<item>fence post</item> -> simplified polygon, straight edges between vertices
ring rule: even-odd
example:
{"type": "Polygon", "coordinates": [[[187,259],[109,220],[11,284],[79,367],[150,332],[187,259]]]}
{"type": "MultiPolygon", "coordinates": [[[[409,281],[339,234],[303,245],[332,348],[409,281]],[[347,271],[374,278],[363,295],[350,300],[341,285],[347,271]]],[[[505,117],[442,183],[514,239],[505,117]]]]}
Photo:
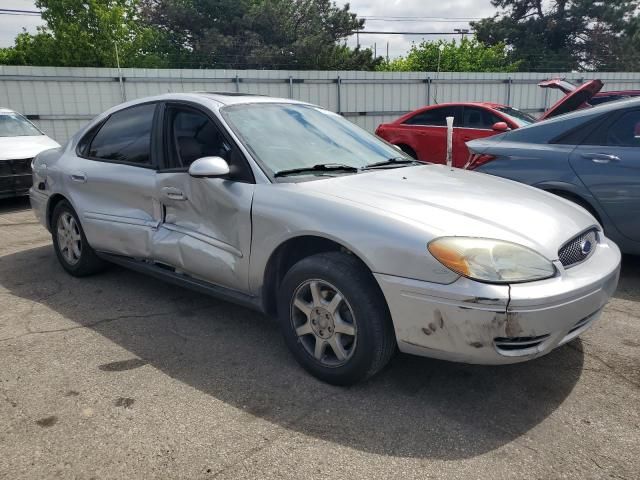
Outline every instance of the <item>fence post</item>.
{"type": "Polygon", "coordinates": [[[337,85],[337,112],[338,114],[342,114],[341,105],[341,87],[342,81],[340,76],[338,76],[336,81],[337,85]]]}
{"type": "Polygon", "coordinates": [[[427,86],[426,103],[427,107],[428,106],[432,103],[430,103],[431,95],[431,86],[432,80],[430,76],[427,76],[426,82],[427,86]]]}
{"type": "Polygon", "coordinates": [[[293,99],[293,77],[291,76],[289,76],[289,98],[292,99],[293,99]]]}
{"type": "Polygon", "coordinates": [[[506,104],[507,106],[511,106],[511,88],[513,81],[512,77],[508,77],[507,84],[507,97],[506,104]]]}
{"type": "Polygon", "coordinates": [[[239,93],[240,91],[240,79],[238,75],[239,74],[236,74],[235,79],[236,92],[239,93]]]}

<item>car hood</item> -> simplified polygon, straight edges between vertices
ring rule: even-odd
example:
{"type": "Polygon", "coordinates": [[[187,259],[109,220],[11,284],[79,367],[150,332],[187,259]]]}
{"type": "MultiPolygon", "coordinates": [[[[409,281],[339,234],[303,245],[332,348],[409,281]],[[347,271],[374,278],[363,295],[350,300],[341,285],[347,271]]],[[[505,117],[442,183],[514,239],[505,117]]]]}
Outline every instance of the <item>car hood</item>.
{"type": "Polygon", "coordinates": [[[45,150],[61,147],[58,143],[45,135],[39,135],[37,136],[0,137],[0,160],[23,159],[35,157],[39,153],[45,150]]]}
{"type": "Polygon", "coordinates": [[[579,109],[584,105],[603,88],[603,82],[599,80],[590,80],[569,93],[562,98],[541,116],[539,120],[543,120],[554,117],[579,109]]]}
{"type": "Polygon", "coordinates": [[[584,210],[563,199],[538,189],[493,176],[439,165],[426,165],[359,174],[303,183],[299,185],[324,197],[331,196],[368,207],[373,211],[381,211],[420,226],[427,232],[426,240],[439,236],[467,236],[499,239],[514,242],[534,249],[552,260],[558,259],[558,248],[568,240],[596,223],[593,217],[584,210]]]}

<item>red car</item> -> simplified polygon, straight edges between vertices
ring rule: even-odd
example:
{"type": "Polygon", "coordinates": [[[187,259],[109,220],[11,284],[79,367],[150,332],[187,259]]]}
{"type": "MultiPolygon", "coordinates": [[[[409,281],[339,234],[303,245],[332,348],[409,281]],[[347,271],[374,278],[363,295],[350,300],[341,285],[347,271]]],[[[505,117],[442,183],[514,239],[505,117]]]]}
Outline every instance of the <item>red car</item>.
{"type": "Polygon", "coordinates": [[[377,135],[400,148],[412,157],[426,162],[445,163],[446,157],[446,117],[454,116],[453,143],[453,166],[463,168],[470,156],[465,142],[490,136],[527,125],[580,108],[602,88],[603,84],[598,79],[584,84],[564,97],[553,106],[539,119],[512,107],[495,103],[483,102],[452,103],[428,106],[404,115],[392,123],[382,124],[376,130],[377,135]]]}

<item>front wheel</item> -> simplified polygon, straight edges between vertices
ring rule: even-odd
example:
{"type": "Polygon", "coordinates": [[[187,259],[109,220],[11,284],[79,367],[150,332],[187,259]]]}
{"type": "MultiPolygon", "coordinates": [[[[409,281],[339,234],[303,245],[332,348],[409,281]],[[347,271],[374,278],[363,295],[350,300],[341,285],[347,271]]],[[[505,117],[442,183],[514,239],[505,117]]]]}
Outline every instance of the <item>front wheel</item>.
{"type": "Polygon", "coordinates": [[[385,300],[374,278],[358,259],[346,253],[331,252],[315,255],[301,260],[287,272],[280,288],[278,305],[279,319],[287,345],[300,364],[313,375],[328,383],[339,385],[351,385],[372,376],[386,365],[397,348],[391,320],[385,300]]]}

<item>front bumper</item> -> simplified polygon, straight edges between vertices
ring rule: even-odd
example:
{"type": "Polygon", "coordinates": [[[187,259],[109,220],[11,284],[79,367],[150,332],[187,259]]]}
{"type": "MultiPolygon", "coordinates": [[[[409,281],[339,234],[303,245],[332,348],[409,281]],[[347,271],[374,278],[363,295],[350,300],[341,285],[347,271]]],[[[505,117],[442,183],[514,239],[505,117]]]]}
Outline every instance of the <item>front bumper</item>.
{"type": "Polygon", "coordinates": [[[595,253],[585,262],[566,270],[558,263],[559,276],[543,281],[509,285],[490,285],[463,278],[449,285],[444,285],[380,274],[375,275],[389,306],[400,350],[407,353],[460,362],[479,364],[505,364],[521,362],[547,354],[555,348],[574,339],[590,327],[599,317],[603,308],[616,289],[619,277],[621,255],[617,246],[605,238],[597,247],[595,253]]]}

